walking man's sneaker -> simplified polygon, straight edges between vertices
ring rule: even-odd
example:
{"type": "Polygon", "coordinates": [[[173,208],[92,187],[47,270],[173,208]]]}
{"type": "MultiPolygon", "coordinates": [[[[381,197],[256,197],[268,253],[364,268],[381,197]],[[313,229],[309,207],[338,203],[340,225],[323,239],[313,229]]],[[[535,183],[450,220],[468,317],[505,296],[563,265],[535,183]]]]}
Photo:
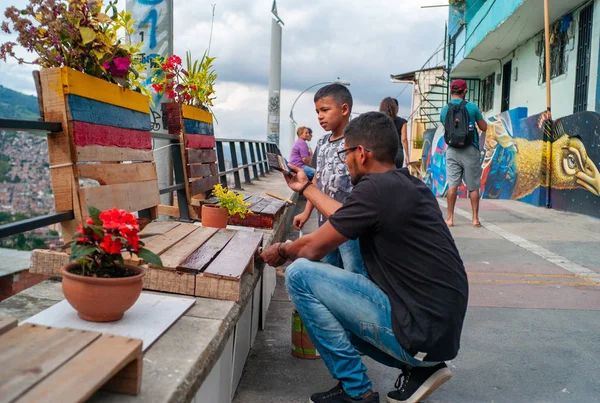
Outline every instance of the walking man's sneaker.
{"type": "Polygon", "coordinates": [[[444,362],[432,367],[414,367],[410,370],[404,369],[397,379],[395,386],[398,390],[387,393],[387,403],[417,403],[428,397],[432,393],[440,386],[452,377],[451,371],[447,367],[444,362]]]}
{"type": "Polygon", "coordinates": [[[378,393],[374,392],[369,396],[365,398],[361,398],[355,399],[349,396],[343,389],[341,382],[327,392],[316,393],[312,395],[309,402],[312,403],[379,403],[380,401],[378,393]]]}

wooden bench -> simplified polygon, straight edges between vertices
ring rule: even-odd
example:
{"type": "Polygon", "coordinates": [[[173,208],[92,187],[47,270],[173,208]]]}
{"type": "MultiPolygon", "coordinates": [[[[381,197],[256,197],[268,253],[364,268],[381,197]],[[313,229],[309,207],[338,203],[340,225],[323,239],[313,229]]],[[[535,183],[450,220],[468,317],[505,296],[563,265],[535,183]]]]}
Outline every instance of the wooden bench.
{"type": "MultiPolygon", "coordinates": [[[[157,219],[160,202],[157,176],[154,162],[150,129],[150,110],[147,97],[68,68],[42,70],[37,85],[43,120],[62,123],[63,132],[48,135],[49,159],[56,212],[73,210],[75,219],[61,224],[65,243],[71,239],[78,225],[88,217],[87,207],[91,205],[103,211],[114,207],[130,211],[139,211],[141,217],[157,219]]],[[[220,231],[192,224],[169,221],[150,223],[143,231],[161,234],[147,241],[146,247],[160,255],[165,267],[148,267],[144,282],[145,289],[238,301],[240,297],[240,283],[244,273],[253,271],[255,250],[262,244],[262,233],[227,230],[220,231]]],[[[37,250],[32,255],[31,272],[58,276],[60,268],[69,260],[66,253],[37,250]]],[[[145,265],[145,262],[127,258],[128,263],[145,265]]]]}

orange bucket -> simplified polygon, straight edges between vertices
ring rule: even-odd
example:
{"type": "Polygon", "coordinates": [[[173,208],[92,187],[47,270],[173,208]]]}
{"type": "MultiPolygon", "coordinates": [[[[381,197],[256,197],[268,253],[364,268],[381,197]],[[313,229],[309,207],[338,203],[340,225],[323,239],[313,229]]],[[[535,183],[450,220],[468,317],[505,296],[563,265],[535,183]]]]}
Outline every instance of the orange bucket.
{"type": "Polygon", "coordinates": [[[303,359],[319,359],[320,355],[313,344],[307,332],[297,311],[294,309],[292,316],[292,356],[303,359]]]}

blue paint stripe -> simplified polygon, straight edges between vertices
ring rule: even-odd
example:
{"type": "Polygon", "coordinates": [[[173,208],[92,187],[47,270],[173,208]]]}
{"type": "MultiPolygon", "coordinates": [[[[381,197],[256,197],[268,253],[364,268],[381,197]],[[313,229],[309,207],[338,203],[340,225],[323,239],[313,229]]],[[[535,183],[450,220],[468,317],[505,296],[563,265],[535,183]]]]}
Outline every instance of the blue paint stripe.
{"type": "Polygon", "coordinates": [[[189,119],[184,119],[184,127],[185,133],[190,134],[195,134],[214,135],[214,129],[212,124],[205,122],[189,119]]]}
{"type": "Polygon", "coordinates": [[[150,115],[137,111],[112,105],[75,95],[68,95],[68,103],[70,110],[72,120],[122,128],[149,131],[151,130],[151,124],[150,115]]]}

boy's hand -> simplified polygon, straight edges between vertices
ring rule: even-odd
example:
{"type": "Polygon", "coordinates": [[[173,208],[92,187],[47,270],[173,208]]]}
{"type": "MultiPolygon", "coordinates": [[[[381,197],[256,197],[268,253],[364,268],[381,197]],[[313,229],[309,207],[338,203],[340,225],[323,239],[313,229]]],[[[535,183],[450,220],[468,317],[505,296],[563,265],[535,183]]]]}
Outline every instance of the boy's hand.
{"type": "Polygon", "coordinates": [[[301,230],[306,222],[308,221],[308,215],[303,212],[295,216],[293,220],[293,224],[294,226],[297,230],[301,230]]]}
{"type": "Polygon", "coordinates": [[[309,180],[302,168],[296,167],[290,164],[287,165],[293,173],[292,175],[285,175],[284,177],[288,185],[293,191],[298,192],[305,184],[309,182],[309,180]]]}

